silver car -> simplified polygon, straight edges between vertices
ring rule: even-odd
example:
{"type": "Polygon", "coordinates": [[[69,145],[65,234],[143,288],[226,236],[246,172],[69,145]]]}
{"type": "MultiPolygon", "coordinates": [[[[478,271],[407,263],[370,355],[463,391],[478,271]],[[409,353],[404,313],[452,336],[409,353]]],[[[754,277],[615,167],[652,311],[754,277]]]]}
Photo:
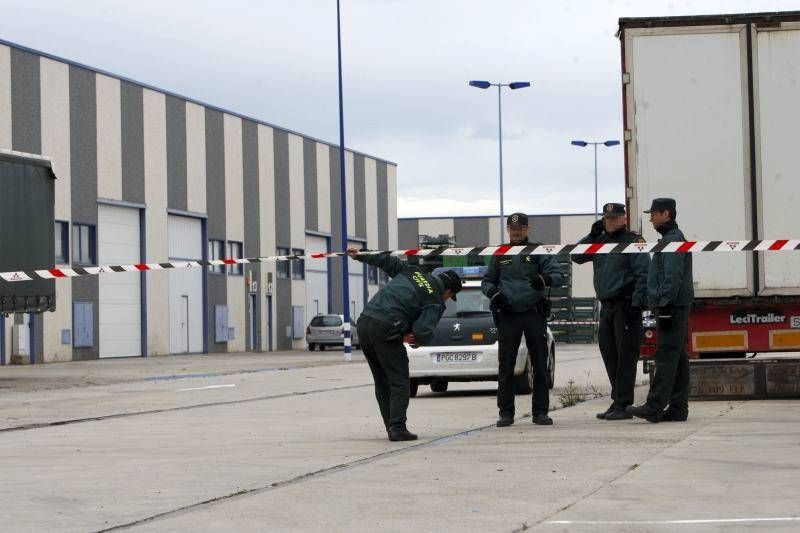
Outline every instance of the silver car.
{"type": "MultiPolygon", "coordinates": [[[[331,314],[316,315],[308,325],[306,331],[306,340],[309,351],[314,351],[318,347],[322,352],[326,347],[333,346],[344,346],[344,319],[343,315],[331,314]]],[[[356,327],[351,322],[351,343],[354,348],[360,348],[356,327]]]]}

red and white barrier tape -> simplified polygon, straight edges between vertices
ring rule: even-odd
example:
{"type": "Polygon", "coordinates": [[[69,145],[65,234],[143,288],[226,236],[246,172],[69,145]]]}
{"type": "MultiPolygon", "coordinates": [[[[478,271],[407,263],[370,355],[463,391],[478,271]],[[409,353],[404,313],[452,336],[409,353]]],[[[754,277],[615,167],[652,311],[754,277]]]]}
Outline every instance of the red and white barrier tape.
{"type": "MultiPolygon", "coordinates": [[[[373,255],[387,253],[393,256],[439,257],[458,256],[462,257],[509,256],[628,254],[659,252],[670,253],[688,253],[766,251],[800,251],[800,239],[777,239],[771,240],[720,241],[652,242],[577,244],[534,244],[522,246],[507,245],[483,247],[416,249],[389,251],[360,251],[361,255],[373,255]]],[[[58,268],[0,273],[0,279],[9,282],[19,282],[37,279],[51,279],[128,272],[133,272],[258,263],[305,259],[324,259],[344,256],[344,252],[322,252],[305,255],[287,255],[251,258],[153,263],[88,267],[58,268]]]]}

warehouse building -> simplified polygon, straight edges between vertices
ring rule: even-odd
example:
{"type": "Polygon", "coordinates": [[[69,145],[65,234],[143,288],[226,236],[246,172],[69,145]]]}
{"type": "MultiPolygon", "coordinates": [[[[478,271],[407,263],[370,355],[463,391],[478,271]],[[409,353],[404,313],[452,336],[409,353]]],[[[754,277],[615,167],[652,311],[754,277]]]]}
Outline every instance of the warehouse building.
{"type": "MultiPolygon", "coordinates": [[[[55,196],[57,266],[78,266],[263,256],[341,249],[342,240],[339,153],[337,146],[267,123],[5,41],[0,41],[0,148],[51,157],[57,178],[55,196]]],[[[306,347],[303,338],[307,322],[318,313],[342,312],[341,259],[138,273],[114,274],[57,280],[57,311],[41,315],[0,317],[0,356],[7,365],[12,355],[28,353],[31,362],[65,361],[127,356],[279,350],[306,347]]],[[[346,154],[348,242],[362,247],[388,250],[397,247],[396,164],[349,150],[346,154]]],[[[384,279],[360,263],[350,262],[350,311],[356,316],[384,279]]]]}
{"type": "MultiPolygon", "coordinates": [[[[452,217],[450,218],[401,218],[398,222],[398,241],[401,249],[415,248],[427,241],[446,241],[458,247],[483,246],[495,246],[500,244],[501,229],[506,240],[505,221],[501,222],[499,217],[452,217]]],[[[595,219],[594,214],[556,214],[554,215],[529,215],[529,241],[548,244],[575,243],[588,234],[591,225],[595,219]]],[[[572,264],[572,296],[579,298],[595,298],[593,283],[591,262],[583,265],[572,264]]]]}

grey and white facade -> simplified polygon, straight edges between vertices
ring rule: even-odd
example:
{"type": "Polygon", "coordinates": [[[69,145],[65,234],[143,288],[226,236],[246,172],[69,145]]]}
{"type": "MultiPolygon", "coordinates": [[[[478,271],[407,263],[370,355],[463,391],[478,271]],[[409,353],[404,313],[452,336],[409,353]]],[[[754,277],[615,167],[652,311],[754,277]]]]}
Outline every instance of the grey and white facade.
{"type": "MultiPolygon", "coordinates": [[[[104,72],[0,40],[0,148],[50,156],[57,176],[55,210],[58,255],[63,265],[113,264],[228,257],[246,257],[340,249],[342,241],[338,146],[104,72]]],[[[273,263],[210,271],[204,269],[107,275],[57,280],[57,311],[41,315],[0,318],[4,340],[1,355],[7,364],[17,323],[32,319],[32,361],[41,362],[179,353],[263,351],[304,347],[304,326],[316,313],[341,312],[341,259],[277,265],[273,263]]],[[[381,159],[346,150],[348,241],[363,247],[387,249],[397,248],[396,165],[381,159]]],[[[350,308],[357,315],[370,295],[378,290],[377,280],[359,263],[351,263],[350,308]]]]}
{"type": "MultiPolygon", "coordinates": [[[[505,223],[498,217],[481,217],[419,218],[401,218],[398,223],[400,249],[416,248],[421,235],[435,236],[448,235],[454,238],[457,246],[463,247],[478,246],[494,246],[500,244],[500,232],[505,223]]],[[[556,214],[552,215],[529,215],[529,239],[533,242],[540,242],[548,244],[565,243],[574,243],[588,234],[591,224],[595,221],[594,214],[556,214]]],[[[583,265],[572,264],[572,297],[594,297],[592,266],[588,263],[583,265]]]]}

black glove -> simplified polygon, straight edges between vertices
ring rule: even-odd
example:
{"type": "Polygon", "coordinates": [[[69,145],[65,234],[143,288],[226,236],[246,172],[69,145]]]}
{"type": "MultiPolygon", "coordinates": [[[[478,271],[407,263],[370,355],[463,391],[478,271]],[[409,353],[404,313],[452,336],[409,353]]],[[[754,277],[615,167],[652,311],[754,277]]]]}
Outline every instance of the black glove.
{"type": "Polygon", "coordinates": [[[673,310],[672,306],[663,306],[658,309],[658,324],[660,329],[667,330],[671,328],[673,319],[673,310]]]}
{"type": "Polygon", "coordinates": [[[490,299],[490,310],[494,312],[503,310],[509,307],[509,302],[506,296],[501,292],[497,289],[493,289],[490,293],[489,297],[490,299]]]}
{"type": "Polygon", "coordinates": [[[531,280],[531,286],[534,290],[539,291],[543,290],[545,286],[551,286],[552,282],[551,276],[544,274],[540,274],[531,280]]]}
{"type": "Polygon", "coordinates": [[[604,231],[604,225],[603,220],[604,219],[600,218],[593,223],[591,227],[590,234],[590,238],[596,239],[601,236],[604,231]]]}

